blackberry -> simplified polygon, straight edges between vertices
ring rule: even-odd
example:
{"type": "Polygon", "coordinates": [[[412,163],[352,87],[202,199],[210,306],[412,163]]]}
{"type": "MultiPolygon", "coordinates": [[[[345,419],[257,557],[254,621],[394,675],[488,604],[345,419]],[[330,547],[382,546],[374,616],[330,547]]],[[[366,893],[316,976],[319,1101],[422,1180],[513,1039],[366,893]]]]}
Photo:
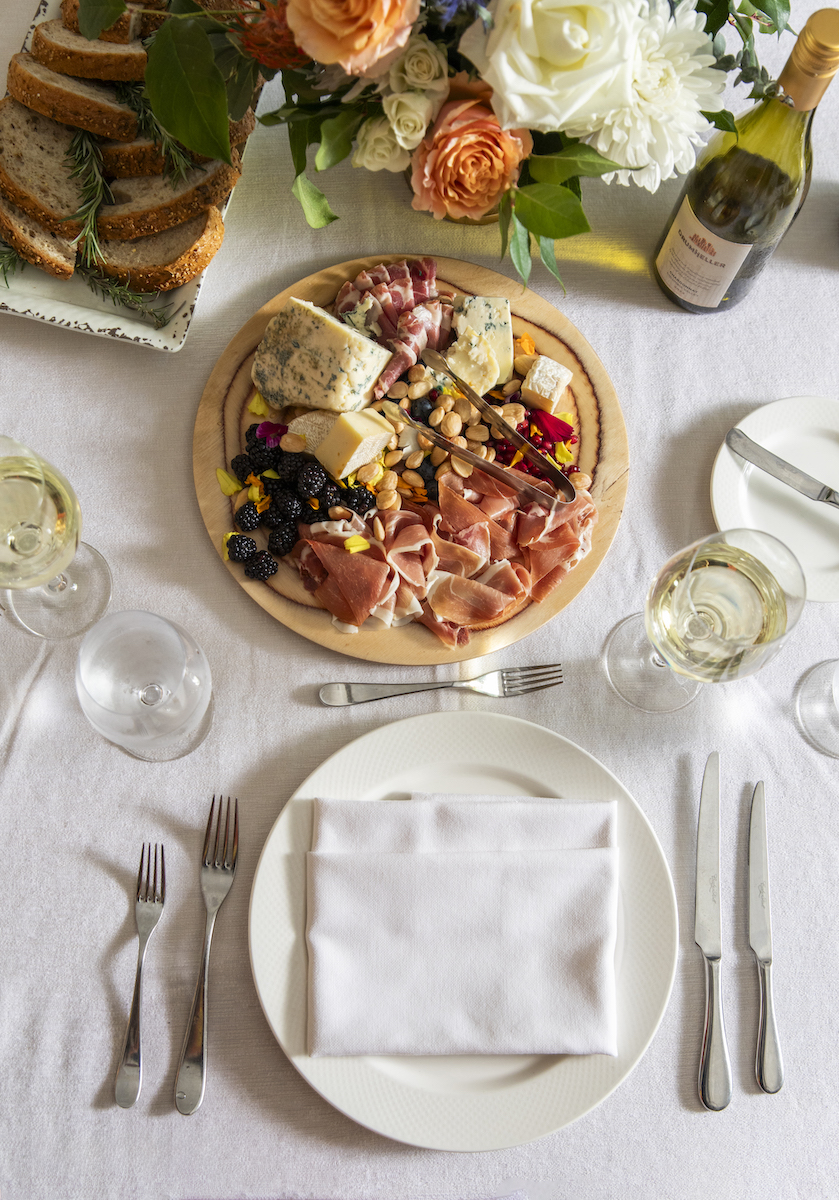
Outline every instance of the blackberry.
{"type": "Polygon", "coordinates": [[[339,501],[341,505],[350,509],[363,517],[367,511],[375,505],[375,499],[367,488],[362,486],[341,490],[339,501]]]}
{"type": "Polygon", "coordinates": [[[276,451],[267,447],[263,442],[259,441],[249,448],[249,458],[257,473],[273,468],[276,460],[276,451]]]}
{"type": "Polygon", "coordinates": [[[268,508],[263,511],[261,515],[261,523],[266,529],[273,530],[286,523],[287,518],[283,512],[278,509],[273,501],[272,501],[268,508]]]}
{"type": "Polygon", "coordinates": [[[286,484],[283,480],[264,474],[260,476],[265,494],[273,497],[286,491],[286,484]]]}
{"type": "Polygon", "coordinates": [[[277,572],[279,563],[266,551],[262,551],[251,557],[245,565],[245,575],[251,578],[264,581],[277,572]]]}
{"type": "Polygon", "coordinates": [[[433,480],[437,469],[431,462],[430,457],[427,456],[417,469],[418,474],[428,483],[433,480]]]}
{"type": "Polygon", "coordinates": [[[338,486],[331,482],[327,482],[323,489],[318,493],[319,511],[328,514],[328,510],[332,507],[342,504],[342,490],[338,486]]]}
{"type": "Polygon", "coordinates": [[[414,420],[420,422],[427,424],[429,415],[433,410],[435,406],[431,399],[427,397],[420,397],[413,400],[411,404],[410,413],[414,420]]]}
{"type": "Polygon", "coordinates": [[[250,474],[253,473],[253,465],[248,454],[238,454],[231,462],[231,470],[233,474],[240,482],[244,483],[250,474]]]}
{"type": "Polygon", "coordinates": [[[427,496],[429,501],[436,504],[439,499],[439,489],[437,479],[433,479],[427,483],[427,496]]]}
{"type": "Polygon", "coordinates": [[[304,465],[305,461],[301,453],[289,452],[280,450],[277,455],[274,467],[280,479],[286,483],[295,483],[300,469],[304,465]]]}
{"type": "Polygon", "coordinates": [[[259,423],[253,423],[247,428],[245,435],[245,441],[247,446],[249,447],[257,443],[258,437],[257,432],[259,427],[259,423]]]}
{"type": "Polygon", "coordinates": [[[271,553],[281,557],[289,554],[297,542],[299,537],[296,523],[286,522],[272,530],[269,536],[268,548],[271,553]]]}
{"type": "Polygon", "coordinates": [[[229,559],[235,562],[244,562],[258,551],[257,543],[252,538],[242,535],[234,535],[227,540],[227,548],[229,559]]]}
{"type": "Polygon", "coordinates": [[[308,462],[299,472],[297,478],[297,491],[302,500],[306,500],[316,497],[324,487],[329,479],[323,467],[318,462],[308,462]]]}
{"type": "Polygon", "coordinates": [[[239,529],[245,532],[250,532],[256,529],[260,523],[260,515],[253,501],[247,501],[237,512],[234,519],[239,529]]]}
{"type": "Polygon", "coordinates": [[[288,490],[284,490],[274,494],[272,501],[271,508],[283,514],[284,518],[289,521],[295,521],[299,520],[302,513],[303,506],[299,497],[294,493],[288,490]]]}

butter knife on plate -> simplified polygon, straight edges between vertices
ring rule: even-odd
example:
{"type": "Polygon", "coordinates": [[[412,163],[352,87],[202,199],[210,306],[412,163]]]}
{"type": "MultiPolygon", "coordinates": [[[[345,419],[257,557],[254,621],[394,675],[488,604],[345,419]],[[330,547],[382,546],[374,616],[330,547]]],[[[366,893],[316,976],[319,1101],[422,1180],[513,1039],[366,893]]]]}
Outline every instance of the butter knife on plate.
{"type": "Polygon", "coordinates": [[[827,485],[820,482],[755,442],[736,426],[727,432],[725,440],[729,448],[745,460],[812,500],[823,502],[835,507],[839,507],[839,494],[827,485]]]}
{"type": "Polygon", "coordinates": [[[760,981],[760,1014],[755,1065],[756,1079],[763,1091],[773,1094],[781,1089],[784,1079],[783,1061],[774,1016],[771,971],[773,961],[765,797],[763,782],[759,782],[755,789],[751,807],[749,849],[749,942],[757,963],[760,981]]]}
{"type": "Polygon", "coordinates": [[[698,1085],[700,1098],[704,1106],[711,1111],[720,1111],[730,1103],[732,1088],[731,1069],[725,1034],[721,985],[721,960],[722,956],[720,902],[720,760],[718,752],[712,752],[707,760],[702,787],[697,837],[695,909],[695,941],[703,953],[705,963],[706,1003],[703,1039],[700,1060],[698,1085]]]}

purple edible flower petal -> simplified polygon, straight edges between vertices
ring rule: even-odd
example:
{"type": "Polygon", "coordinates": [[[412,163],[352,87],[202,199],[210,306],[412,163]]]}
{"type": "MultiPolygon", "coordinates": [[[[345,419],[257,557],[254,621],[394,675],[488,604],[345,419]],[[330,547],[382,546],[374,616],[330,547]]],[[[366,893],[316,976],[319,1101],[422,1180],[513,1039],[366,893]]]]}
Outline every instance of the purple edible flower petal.
{"type": "Polygon", "coordinates": [[[279,445],[280,440],[284,434],[288,431],[288,426],[283,424],[266,421],[258,425],[257,433],[257,437],[261,439],[265,439],[266,445],[269,449],[274,448],[279,445]]]}

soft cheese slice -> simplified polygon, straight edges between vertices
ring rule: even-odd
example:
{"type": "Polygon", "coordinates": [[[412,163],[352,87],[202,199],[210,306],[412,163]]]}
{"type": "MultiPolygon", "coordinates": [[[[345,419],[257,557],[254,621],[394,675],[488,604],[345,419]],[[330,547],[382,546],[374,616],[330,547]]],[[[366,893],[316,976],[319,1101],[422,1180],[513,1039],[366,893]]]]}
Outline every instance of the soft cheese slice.
{"type": "Polygon", "coordinates": [[[306,442],[305,450],[309,453],[314,454],[317,448],[332,428],[340,414],[333,411],[314,409],[291,420],[288,425],[288,431],[304,437],[306,442]]]}
{"type": "Polygon", "coordinates": [[[252,370],[253,381],[266,400],[276,407],[291,405],[345,412],[363,408],[372,400],[375,382],[392,356],[390,352],[311,303],[291,298],[280,312],[273,317],[257,350],[252,370]]]}
{"type": "Polygon", "coordinates": [[[488,340],[476,331],[467,323],[463,323],[457,340],[446,354],[447,363],[455,373],[481,395],[494,386],[498,378],[498,361],[488,340]]]}
{"type": "Polygon", "coordinates": [[[394,433],[393,425],[374,409],[357,412],[339,414],[331,429],[315,449],[315,456],[332,477],[338,479],[346,477],[361,466],[376,459],[387,445],[394,433]]]}
{"type": "Polygon", "coordinates": [[[367,337],[378,337],[382,334],[380,325],[375,321],[368,324],[367,315],[374,306],[374,301],[368,290],[363,299],[352,309],[340,315],[342,321],[367,337]]]}
{"type": "Polygon", "coordinates": [[[458,307],[454,320],[456,330],[460,332],[459,320],[469,325],[489,342],[498,363],[498,377],[494,384],[504,384],[512,378],[514,354],[512,321],[509,300],[505,298],[475,296],[465,298],[458,307]]]}
{"type": "Polygon", "coordinates": [[[538,355],[528,371],[521,388],[521,396],[522,402],[532,408],[537,408],[553,414],[560,410],[560,402],[573,375],[569,369],[544,355],[538,355]]]}

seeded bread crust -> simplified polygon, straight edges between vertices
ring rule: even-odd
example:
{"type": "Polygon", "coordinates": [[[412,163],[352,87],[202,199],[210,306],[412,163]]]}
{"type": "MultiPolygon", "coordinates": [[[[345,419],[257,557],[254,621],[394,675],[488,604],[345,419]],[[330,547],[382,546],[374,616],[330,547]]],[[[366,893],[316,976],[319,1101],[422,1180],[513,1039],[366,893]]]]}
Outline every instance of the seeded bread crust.
{"type": "Polygon", "coordinates": [[[112,188],[115,204],[101,206],[97,222],[100,235],[110,239],[127,240],[159,232],[183,223],[201,211],[222,204],[232,190],[240,175],[238,155],[234,154],[234,167],[217,160],[202,168],[190,170],[185,179],[173,189],[169,181],[156,176],[114,181],[112,188]]]}
{"type": "MultiPolygon", "coordinates": [[[[159,27],[164,18],[141,11],[145,9],[163,8],[166,0],[145,0],[145,3],[128,3],[127,9],[110,28],[103,31],[99,36],[99,40],[119,44],[125,44],[139,38],[145,37],[159,27]]],[[[61,9],[63,23],[66,28],[76,33],[80,33],[78,17],[79,0],[62,0],[61,9]]]]}
{"type": "Polygon", "coordinates": [[[57,73],[78,78],[114,81],[143,81],[148,56],[140,40],[118,45],[101,41],[91,41],[81,35],[65,28],[60,20],[52,20],[37,25],[34,31],[31,49],[32,56],[39,62],[57,73]]]}
{"type": "Polygon", "coordinates": [[[11,96],[28,108],[54,120],[98,134],[104,137],[129,142],[136,138],[138,130],[136,115],[130,107],[119,103],[114,90],[106,85],[61,75],[40,63],[25,51],[12,56],[8,69],[7,86],[11,96]]]}
{"type": "Polygon", "coordinates": [[[74,130],[29,109],[10,96],[0,100],[0,192],[15,206],[45,227],[49,232],[71,238],[80,232],[80,224],[65,220],[77,211],[82,201],[81,190],[76,180],[70,179],[65,162],[74,130]]]}
{"type": "Polygon", "coordinates": [[[101,243],[106,258],[101,267],[103,272],[127,284],[135,291],[146,292],[169,291],[189,281],[206,268],[222,244],[224,231],[221,214],[217,208],[211,207],[207,211],[172,229],[160,234],[128,241],[105,241],[101,243]]]}
{"type": "MultiPolygon", "coordinates": [[[[133,142],[125,143],[111,140],[102,144],[103,167],[107,175],[114,178],[131,178],[143,175],[161,175],[164,171],[164,158],[157,145],[150,138],[140,137],[133,142]]],[[[241,121],[230,123],[230,136],[231,146],[240,152],[247,138],[252,133],[256,123],[255,113],[250,108],[241,121]]],[[[206,164],[212,160],[192,153],[193,161],[206,164]]]]}
{"type": "Polygon", "coordinates": [[[0,238],[13,248],[25,261],[55,277],[65,279],[73,276],[76,257],[76,252],[69,240],[47,230],[25,212],[0,195],[0,238]]]}

